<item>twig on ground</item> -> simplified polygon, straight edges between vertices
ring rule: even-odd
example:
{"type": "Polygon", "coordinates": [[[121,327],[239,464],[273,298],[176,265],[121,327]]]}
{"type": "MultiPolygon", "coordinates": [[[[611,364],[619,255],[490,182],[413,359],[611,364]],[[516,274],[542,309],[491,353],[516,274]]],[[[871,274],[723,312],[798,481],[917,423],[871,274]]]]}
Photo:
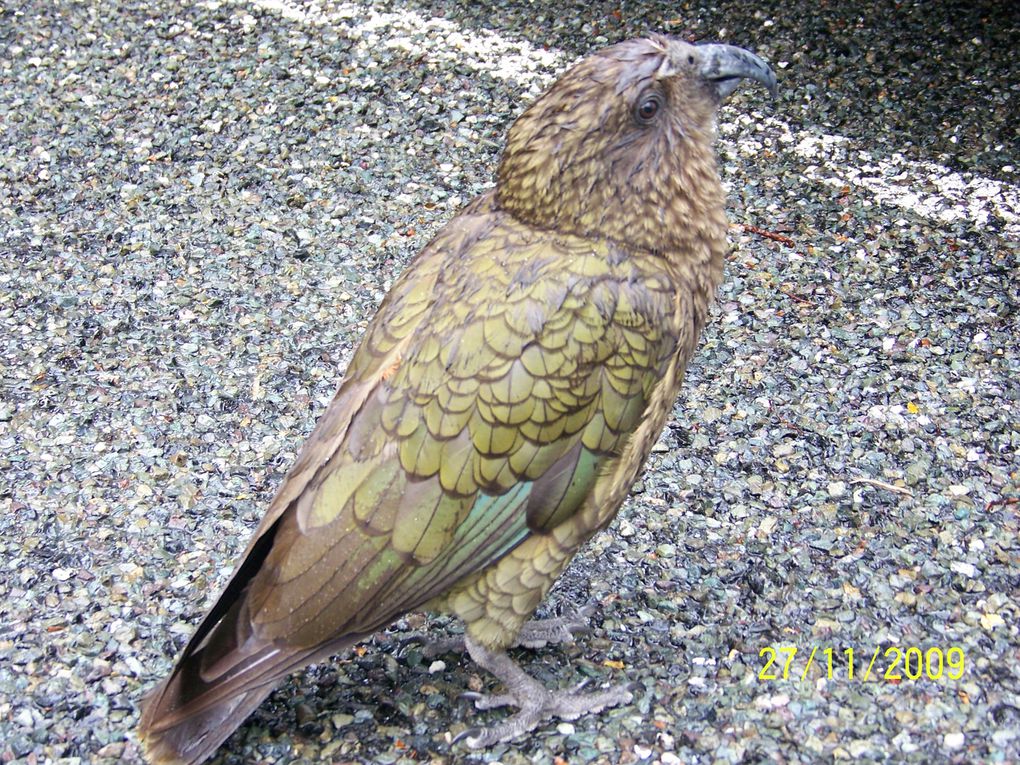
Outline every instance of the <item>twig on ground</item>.
{"type": "Polygon", "coordinates": [[[857,478],[849,481],[850,484],[864,483],[906,496],[914,497],[912,490],[875,479],[867,478],[857,478]]]}

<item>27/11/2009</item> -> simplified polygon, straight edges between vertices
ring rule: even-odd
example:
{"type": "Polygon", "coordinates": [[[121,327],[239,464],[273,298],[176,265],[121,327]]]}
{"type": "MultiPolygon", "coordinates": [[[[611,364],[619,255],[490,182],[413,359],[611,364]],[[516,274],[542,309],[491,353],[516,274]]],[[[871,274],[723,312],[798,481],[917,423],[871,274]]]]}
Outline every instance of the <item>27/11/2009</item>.
{"type": "Polygon", "coordinates": [[[795,672],[795,660],[799,649],[794,646],[766,647],[759,650],[759,657],[766,661],[758,673],[759,680],[768,681],[793,679],[807,680],[812,667],[817,661],[826,679],[837,679],[845,667],[845,678],[849,681],[857,680],[866,682],[873,677],[894,683],[904,680],[958,680],[963,677],[966,663],[964,650],[956,645],[944,650],[938,646],[924,650],[916,646],[907,647],[893,646],[885,649],[875,648],[872,652],[863,654],[866,665],[855,664],[855,650],[851,647],[840,650],[830,647],[813,646],[801,672],[795,672]],[[864,673],[856,672],[859,666],[864,666],[864,673]]]}

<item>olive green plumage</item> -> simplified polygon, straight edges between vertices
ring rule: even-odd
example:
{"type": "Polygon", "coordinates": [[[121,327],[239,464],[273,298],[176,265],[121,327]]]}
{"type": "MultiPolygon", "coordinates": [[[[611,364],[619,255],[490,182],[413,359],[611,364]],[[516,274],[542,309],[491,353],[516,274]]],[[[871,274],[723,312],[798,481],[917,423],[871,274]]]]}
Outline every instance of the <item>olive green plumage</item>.
{"type": "Polygon", "coordinates": [[[522,116],[511,129],[495,189],[478,198],[447,225],[395,283],[366,332],[338,392],[292,468],[223,595],[204,620],[174,671],[147,699],[139,729],[152,762],[201,762],[288,672],[369,636],[409,610],[427,607],[461,616],[470,639],[496,651],[508,647],[581,543],[611,521],[666,420],[722,272],[726,224],[711,143],[720,91],[704,70],[705,49],[656,36],[615,46],[583,60],[522,116]]]}

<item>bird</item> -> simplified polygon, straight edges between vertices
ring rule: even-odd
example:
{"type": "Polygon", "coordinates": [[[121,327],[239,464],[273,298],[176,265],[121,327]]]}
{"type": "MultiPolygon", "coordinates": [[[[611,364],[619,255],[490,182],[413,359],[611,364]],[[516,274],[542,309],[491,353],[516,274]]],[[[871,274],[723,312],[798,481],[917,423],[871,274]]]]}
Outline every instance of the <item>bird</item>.
{"type": "Polygon", "coordinates": [[[206,614],[171,672],[142,700],[138,736],[151,764],[203,762],[289,673],[342,652],[413,610],[452,614],[464,622],[464,645],[471,659],[503,682],[505,693],[473,696],[476,708],[514,707],[516,711],[489,726],[468,728],[459,739],[475,749],[523,736],[551,718],[571,719],[630,702],[633,690],[625,685],[587,692],[549,690],[515,664],[506,649],[566,639],[564,623],[531,619],[552,585],[587,539],[610,525],[668,419],[721,279],[728,246],[725,199],[713,147],[718,107],[744,79],[759,83],[776,95],[776,74],[760,57],[742,48],[651,34],[594,51],[570,68],[510,126],[492,187],[462,208],[408,265],[377,308],[334,396],[292,465],[218,600],[206,614]]]}

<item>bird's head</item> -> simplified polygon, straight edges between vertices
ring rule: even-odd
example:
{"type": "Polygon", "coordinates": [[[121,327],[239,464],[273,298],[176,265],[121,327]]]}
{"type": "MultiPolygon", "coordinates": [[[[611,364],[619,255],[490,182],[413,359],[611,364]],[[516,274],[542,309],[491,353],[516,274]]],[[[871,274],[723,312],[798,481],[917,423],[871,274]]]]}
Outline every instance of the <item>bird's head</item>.
{"type": "Polygon", "coordinates": [[[624,42],[592,54],[571,68],[513,124],[498,171],[497,196],[500,206],[530,224],[589,237],[613,239],[627,246],[665,253],[689,246],[691,238],[724,236],[723,200],[712,147],[717,106],[747,77],[776,92],[776,75],[759,57],[738,47],[719,44],[693,44],[658,35],[624,42]]]}

